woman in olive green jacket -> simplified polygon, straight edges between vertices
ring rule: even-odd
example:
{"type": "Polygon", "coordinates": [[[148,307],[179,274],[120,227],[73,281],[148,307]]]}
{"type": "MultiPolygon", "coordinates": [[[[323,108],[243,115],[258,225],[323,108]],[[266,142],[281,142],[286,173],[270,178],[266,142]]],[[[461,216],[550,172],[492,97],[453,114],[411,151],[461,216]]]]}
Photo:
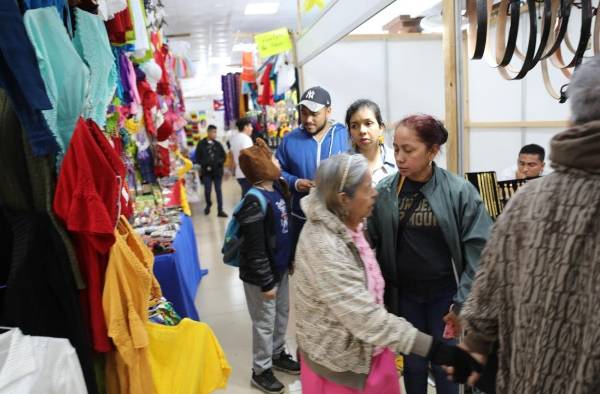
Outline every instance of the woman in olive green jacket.
{"type": "MultiPolygon", "coordinates": [[[[389,311],[408,320],[420,330],[442,340],[445,325],[444,320],[453,321],[470,291],[482,250],[489,235],[492,222],[476,189],[468,181],[437,166],[433,161],[446,141],[448,134],[441,122],[428,115],[413,115],[400,122],[396,128],[394,136],[394,150],[399,172],[381,181],[377,188],[379,195],[368,225],[368,232],[385,280],[385,304],[389,311]]],[[[426,394],[428,362],[417,356],[410,356],[406,358],[404,376],[407,394],[426,394]]],[[[457,394],[458,386],[447,381],[442,370],[434,367],[437,394],[457,394]]]]}

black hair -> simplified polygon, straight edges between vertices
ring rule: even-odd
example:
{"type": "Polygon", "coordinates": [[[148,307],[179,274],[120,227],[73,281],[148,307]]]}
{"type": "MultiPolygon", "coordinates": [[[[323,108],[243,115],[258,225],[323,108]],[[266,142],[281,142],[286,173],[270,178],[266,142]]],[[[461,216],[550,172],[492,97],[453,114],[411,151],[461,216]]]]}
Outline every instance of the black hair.
{"type": "Polygon", "coordinates": [[[236,122],[236,126],[239,131],[243,131],[243,129],[248,125],[253,123],[247,118],[241,118],[236,122]]]}
{"type": "Polygon", "coordinates": [[[208,131],[213,130],[217,130],[217,126],[213,125],[215,124],[211,124],[209,125],[208,125],[207,129],[208,131]]]}
{"type": "Polygon", "coordinates": [[[385,127],[382,117],[380,107],[374,102],[368,99],[359,99],[350,105],[348,109],[347,109],[345,121],[346,125],[349,126],[352,116],[361,109],[366,108],[372,111],[379,126],[381,127],[385,127]]]}
{"type": "Polygon", "coordinates": [[[518,155],[523,154],[537,154],[542,162],[545,160],[545,152],[544,148],[539,145],[535,144],[529,144],[522,147],[518,155]]]}

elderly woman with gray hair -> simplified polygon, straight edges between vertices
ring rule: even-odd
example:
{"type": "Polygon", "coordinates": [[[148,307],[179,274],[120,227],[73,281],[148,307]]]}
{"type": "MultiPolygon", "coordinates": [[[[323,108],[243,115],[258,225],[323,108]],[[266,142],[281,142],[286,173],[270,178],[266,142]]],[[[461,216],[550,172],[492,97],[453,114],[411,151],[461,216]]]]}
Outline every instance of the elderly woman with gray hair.
{"type": "Polygon", "coordinates": [[[387,312],[383,304],[384,281],[373,252],[364,236],[362,222],[370,215],[377,193],[373,187],[367,160],[361,155],[341,154],[321,163],[316,176],[316,187],[300,202],[308,220],[300,236],[296,253],[295,292],[296,328],[301,364],[301,379],[303,391],[311,394],[362,393],[400,393],[399,380],[396,370],[393,353],[414,354],[429,358],[433,364],[452,366],[457,381],[465,381],[480,365],[465,352],[456,347],[447,345],[420,332],[404,319],[387,312]]]}

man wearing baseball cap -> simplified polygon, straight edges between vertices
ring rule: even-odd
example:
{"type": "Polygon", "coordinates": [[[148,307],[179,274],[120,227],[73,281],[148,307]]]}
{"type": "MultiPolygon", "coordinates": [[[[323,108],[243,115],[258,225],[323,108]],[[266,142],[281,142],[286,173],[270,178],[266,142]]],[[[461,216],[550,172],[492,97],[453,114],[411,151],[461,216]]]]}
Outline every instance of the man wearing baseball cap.
{"type": "Polygon", "coordinates": [[[345,126],[330,119],[331,113],[331,98],[329,93],[319,85],[306,90],[302,96],[298,108],[300,115],[301,126],[297,128],[285,136],[277,151],[276,156],[281,165],[282,173],[292,192],[292,211],[290,227],[290,234],[294,251],[301,228],[306,220],[300,205],[300,199],[308,194],[310,188],[314,187],[313,179],[320,163],[332,156],[350,150],[349,134],[345,126]]]}

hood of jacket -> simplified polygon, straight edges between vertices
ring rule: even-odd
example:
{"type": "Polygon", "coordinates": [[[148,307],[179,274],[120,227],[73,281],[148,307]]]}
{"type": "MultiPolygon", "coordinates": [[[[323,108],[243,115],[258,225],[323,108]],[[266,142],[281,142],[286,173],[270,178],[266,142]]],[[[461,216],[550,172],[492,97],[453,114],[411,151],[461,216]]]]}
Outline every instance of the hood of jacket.
{"type": "Polygon", "coordinates": [[[550,143],[551,148],[550,159],[552,162],[552,167],[558,169],[562,167],[573,168],[588,172],[600,174],[600,121],[595,121],[575,126],[554,136],[550,143]]]}

